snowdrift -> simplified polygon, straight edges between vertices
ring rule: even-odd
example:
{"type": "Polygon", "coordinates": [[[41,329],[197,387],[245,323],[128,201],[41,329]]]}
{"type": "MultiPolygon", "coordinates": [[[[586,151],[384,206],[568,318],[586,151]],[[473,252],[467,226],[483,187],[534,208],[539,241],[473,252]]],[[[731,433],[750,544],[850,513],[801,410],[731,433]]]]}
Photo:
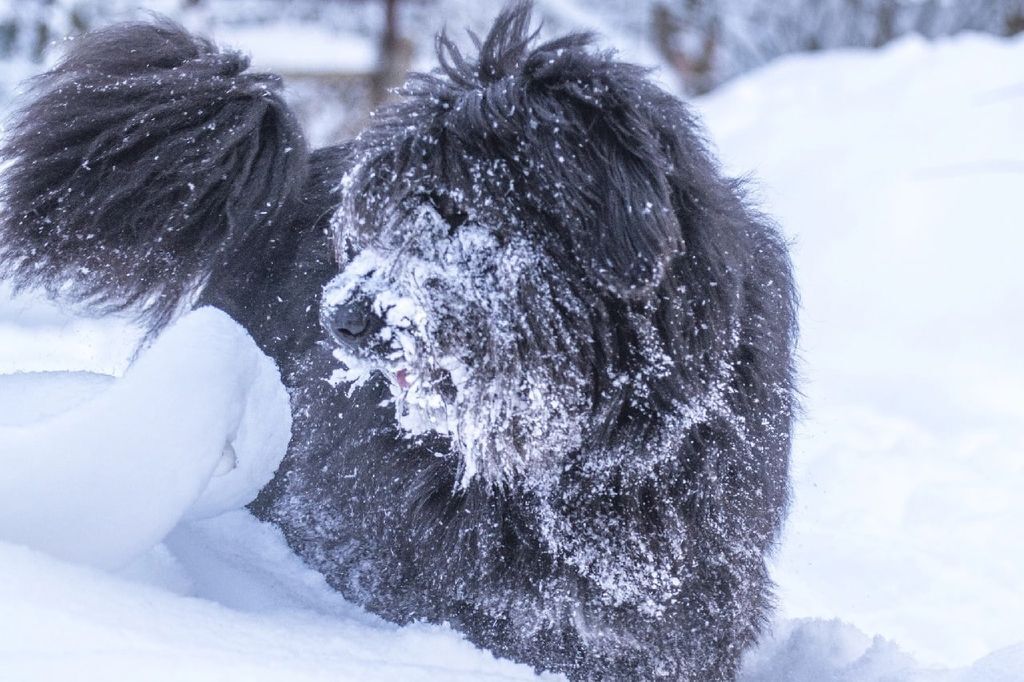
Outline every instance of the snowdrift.
{"type": "Polygon", "coordinates": [[[189,313],[168,330],[117,381],[105,375],[80,372],[0,375],[0,492],[0,540],[28,545],[59,557],[107,568],[118,568],[153,547],[184,518],[204,518],[246,505],[270,479],[285,453],[290,434],[289,400],[273,362],[259,351],[246,332],[222,312],[208,308],[189,313]]]}
{"type": "Polygon", "coordinates": [[[801,341],[806,415],[798,427],[794,456],[794,504],[776,570],[782,617],[840,617],[866,632],[889,637],[921,661],[955,667],[1024,640],[1024,535],[1019,528],[1024,506],[1024,365],[1019,356],[1024,328],[1024,237],[1019,200],[1024,178],[1024,40],[1001,41],[977,34],[931,43],[911,37],[879,52],[840,52],[786,59],[729,86],[699,104],[714,140],[732,173],[754,172],[757,191],[790,236],[803,305],[801,341]]]}

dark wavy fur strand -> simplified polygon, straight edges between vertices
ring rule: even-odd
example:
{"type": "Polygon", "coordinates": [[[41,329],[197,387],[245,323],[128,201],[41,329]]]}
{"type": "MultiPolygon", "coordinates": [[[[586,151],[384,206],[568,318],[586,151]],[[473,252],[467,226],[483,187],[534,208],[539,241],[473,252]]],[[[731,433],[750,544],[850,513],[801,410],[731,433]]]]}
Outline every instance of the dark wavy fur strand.
{"type": "Polygon", "coordinates": [[[395,622],[445,622],[496,654],[580,680],[730,680],[770,615],[771,587],[765,564],[784,519],[793,403],[795,297],[786,247],[771,222],[746,206],[740,184],[720,174],[687,107],[655,86],[642,70],[595,49],[589,36],[573,34],[537,46],[527,3],[504,11],[472,56],[440,37],[438,71],[412,77],[398,102],[382,110],[356,141],[308,154],[270,76],[244,74],[241,60],[166,24],[118,26],[80,41],[57,69],[43,77],[7,145],[3,263],[21,284],[36,284],[100,307],[136,309],[158,326],[201,284],[200,302],[220,306],[241,322],[280,366],[294,398],[294,437],[280,472],[252,508],[281,527],[292,547],[349,599],[395,622]],[[366,381],[349,387],[325,382],[340,366],[337,357],[366,381]]]}
{"type": "Polygon", "coordinates": [[[179,304],[217,267],[245,267],[260,258],[283,206],[302,188],[306,171],[305,144],[295,119],[280,97],[280,78],[263,74],[243,74],[249,60],[236,52],[224,51],[169,22],[117,25],[79,37],[63,61],[31,84],[29,105],[17,113],[1,153],[14,163],[4,171],[2,260],[19,285],[45,285],[108,310],[134,308],[158,327],[170,319],[179,304]]]}

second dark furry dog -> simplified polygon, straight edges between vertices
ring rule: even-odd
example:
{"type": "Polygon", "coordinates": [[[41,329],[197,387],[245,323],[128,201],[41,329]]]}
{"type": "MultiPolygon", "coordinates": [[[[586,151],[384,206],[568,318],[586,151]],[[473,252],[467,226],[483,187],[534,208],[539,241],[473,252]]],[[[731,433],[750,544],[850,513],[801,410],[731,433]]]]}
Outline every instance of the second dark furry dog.
{"type": "Polygon", "coordinates": [[[769,613],[770,585],[765,565],[785,512],[793,392],[794,295],[785,246],[771,224],[744,205],[738,184],[719,175],[685,106],[647,81],[644,71],[598,51],[580,34],[534,45],[528,5],[503,12],[473,57],[440,40],[438,72],[412,78],[400,100],[353,143],[309,153],[272,76],[244,74],[245,61],[168,24],[118,26],[83,37],[56,69],[40,78],[6,145],[2,263],[16,280],[107,309],[135,309],[157,329],[196,297],[230,312],[278,362],[294,396],[294,437],[282,470],[254,506],[257,513],[283,527],[291,545],[348,598],[395,622],[446,622],[496,653],[577,679],[730,679],[769,613]]]}

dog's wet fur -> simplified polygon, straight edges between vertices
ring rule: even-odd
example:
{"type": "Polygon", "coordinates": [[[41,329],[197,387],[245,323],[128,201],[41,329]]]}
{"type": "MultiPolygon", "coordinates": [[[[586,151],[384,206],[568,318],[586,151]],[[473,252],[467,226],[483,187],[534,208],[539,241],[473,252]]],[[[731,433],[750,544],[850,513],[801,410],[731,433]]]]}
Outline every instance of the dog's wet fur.
{"type": "Polygon", "coordinates": [[[294,437],[278,474],[253,505],[255,514],[282,527],[289,544],[347,598],[392,621],[447,623],[493,653],[576,679],[730,680],[771,613],[771,584],[764,564],[778,537],[786,506],[794,389],[795,294],[785,244],[772,223],[748,205],[740,182],[724,177],[706,149],[692,113],[639,69],[595,48],[591,37],[575,33],[541,44],[530,31],[530,6],[519,3],[503,12],[472,55],[440,37],[438,70],[411,77],[396,103],[381,109],[358,139],[310,152],[273,76],[245,73],[246,60],[165,22],[121,24],[78,38],[60,64],[36,80],[5,141],[1,265],[17,286],[37,286],[99,310],[132,310],[156,332],[190,304],[213,304],[232,314],[279,365],[293,397],[294,437]]]}

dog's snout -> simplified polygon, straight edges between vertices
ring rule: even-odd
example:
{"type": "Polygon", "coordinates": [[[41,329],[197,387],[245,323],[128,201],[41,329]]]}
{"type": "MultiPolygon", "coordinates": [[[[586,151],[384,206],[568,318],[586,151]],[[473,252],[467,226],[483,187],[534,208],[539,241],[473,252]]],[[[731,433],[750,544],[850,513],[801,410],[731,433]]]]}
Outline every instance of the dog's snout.
{"type": "Polygon", "coordinates": [[[369,325],[370,306],[362,301],[356,301],[347,303],[335,309],[333,322],[336,329],[340,334],[351,336],[358,336],[364,333],[369,325]]]}
{"type": "Polygon", "coordinates": [[[357,298],[335,306],[327,311],[324,321],[331,335],[340,345],[358,345],[375,334],[383,328],[384,324],[383,320],[374,312],[371,301],[367,298],[357,298]]]}

